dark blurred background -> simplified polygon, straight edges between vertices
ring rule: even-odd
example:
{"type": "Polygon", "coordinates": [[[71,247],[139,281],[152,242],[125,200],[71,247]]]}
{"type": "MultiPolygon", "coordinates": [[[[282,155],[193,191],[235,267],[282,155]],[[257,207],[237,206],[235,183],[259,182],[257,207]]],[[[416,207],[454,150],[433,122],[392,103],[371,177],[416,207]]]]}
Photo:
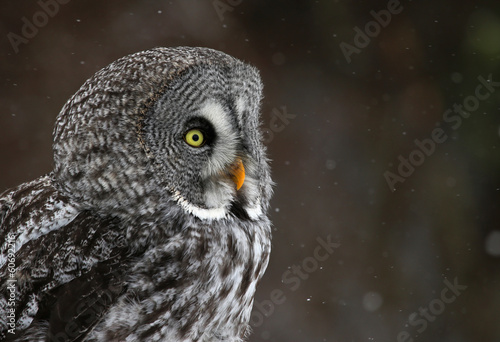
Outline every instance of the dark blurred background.
{"type": "Polygon", "coordinates": [[[249,341],[500,341],[500,114],[500,2],[496,1],[394,1],[270,1],[258,0],[92,1],[44,0],[1,2],[0,88],[0,191],[45,174],[52,169],[52,128],[57,114],[65,102],[94,72],[126,54],[157,46],[206,46],[226,52],[255,65],[261,72],[266,91],[262,111],[264,128],[276,186],[270,214],[274,223],[273,251],[269,268],[258,289],[252,321],[255,330],[249,341]]]}

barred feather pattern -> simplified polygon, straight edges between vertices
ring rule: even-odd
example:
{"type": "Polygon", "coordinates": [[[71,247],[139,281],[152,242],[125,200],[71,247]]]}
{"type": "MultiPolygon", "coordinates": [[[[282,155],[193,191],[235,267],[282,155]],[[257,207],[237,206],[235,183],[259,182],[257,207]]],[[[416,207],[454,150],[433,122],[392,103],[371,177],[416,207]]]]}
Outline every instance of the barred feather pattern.
{"type": "Polygon", "coordinates": [[[56,121],[54,133],[54,169],[51,173],[7,191],[0,196],[0,341],[243,341],[250,331],[249,322],[256,287],[268,264],[271,236],[271,224],[266,214],[269,205],[272,181],[259,127],[259,110],[262,86],[256,69],[224,53],[205,48],[180,47],[152,49],[121,58],[91,77],[64,106],[56,121]],[[199,148],[189,147],[183,137],[186,131],[194,127],[205,131],[207,142],[199,148]],[[237,159],[245,165],[245,180],[241,189],[236,189],[230,174],[237,159]]]}

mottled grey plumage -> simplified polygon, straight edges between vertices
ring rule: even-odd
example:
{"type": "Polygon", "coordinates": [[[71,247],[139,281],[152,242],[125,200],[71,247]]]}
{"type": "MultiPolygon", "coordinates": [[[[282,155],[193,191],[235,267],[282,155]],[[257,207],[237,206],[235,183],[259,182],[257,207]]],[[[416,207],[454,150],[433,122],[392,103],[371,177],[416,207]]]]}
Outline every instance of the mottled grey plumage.
{"type": "Polygon", "coordinates": [[[209,49],[183,47],[179,48],[157,48],[121,58],[91,77],[66,104],[57,118],[54,134],[54,170],[49,174],[4,193],[0,199],[0,340],[35,341],[241,341],[249,331],[248,324],[256,285],[267,267],[270,249],[270,223],[266,215],[271,194],[271,179],[259,128],[260,79],[255,69],[223,53],[209,49]],[[203,132],[207,143],[195,148],[187,143],[186,132],[194,128],[203,132]],[[238,191],[234,176],[240,160],[244,166],[246,176],[242,187],[238,191]],[[15,335],[9,316],[11,308],[15,310],[15,335]],[[16,296],[13,302],[9,292],[14,283],[16,296]],[[16,271],[10,268],[14,250],[16,271]]]}

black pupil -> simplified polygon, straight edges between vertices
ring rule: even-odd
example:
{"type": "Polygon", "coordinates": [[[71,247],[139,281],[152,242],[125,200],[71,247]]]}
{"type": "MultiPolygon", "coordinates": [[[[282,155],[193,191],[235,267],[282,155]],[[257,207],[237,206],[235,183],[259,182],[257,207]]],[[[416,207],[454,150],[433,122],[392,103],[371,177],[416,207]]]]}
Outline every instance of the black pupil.
{"type": "Polygon", "coordinates": [[[194,134],[192,137],[193,141],[197,142],[199,139],[199,138],[198,134],[194,134]]]}

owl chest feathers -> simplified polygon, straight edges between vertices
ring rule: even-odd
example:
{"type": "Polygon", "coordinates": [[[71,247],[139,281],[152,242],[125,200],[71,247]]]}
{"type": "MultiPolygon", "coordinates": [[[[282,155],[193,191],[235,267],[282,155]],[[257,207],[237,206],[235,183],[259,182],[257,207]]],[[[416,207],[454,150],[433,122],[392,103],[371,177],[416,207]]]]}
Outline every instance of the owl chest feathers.
{"type": "Polygon", "coordinates": [[[249,221],[236,223],[230,219],[208,223],[197,220],[188,223],[175,235],[169,238],[167,242],[150,246],[142,256],[134,260],[129,278],[127,291],[108,312],[103,320],[93,331],[91,340],[101,340],[196,341],[239,341],[248,334],[248,323],[252,308],[255,289],[267,266],[270,252],[270,236],[269,221],[249,221]]]}

